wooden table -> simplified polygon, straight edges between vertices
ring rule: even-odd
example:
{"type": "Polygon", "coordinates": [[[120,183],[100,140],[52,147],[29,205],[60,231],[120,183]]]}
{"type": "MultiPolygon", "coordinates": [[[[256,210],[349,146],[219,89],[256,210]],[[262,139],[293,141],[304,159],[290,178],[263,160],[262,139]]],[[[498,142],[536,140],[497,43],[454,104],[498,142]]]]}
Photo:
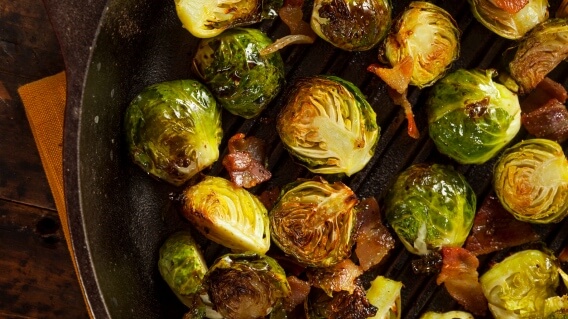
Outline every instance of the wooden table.
{"type": "Polygon", "coordinates": [[[41,0],[0,0],[0,318],[89,318],[62,230],[59,218],[21,100],[17,92],[19,86],[65,70],[58,43],[41,0]]]}

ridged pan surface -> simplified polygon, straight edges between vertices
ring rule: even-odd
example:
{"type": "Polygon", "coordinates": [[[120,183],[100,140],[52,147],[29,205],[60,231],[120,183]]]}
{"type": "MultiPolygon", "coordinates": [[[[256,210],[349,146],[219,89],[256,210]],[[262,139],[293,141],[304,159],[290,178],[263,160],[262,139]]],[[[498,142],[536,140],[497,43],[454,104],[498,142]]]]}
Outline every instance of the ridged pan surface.
{"type": "MultiPolygon", "coordinates": [[[[162,81],[195,77],[191,70],[191,62],[198,40],[183,29],[176,15],[173,0],[110,0],[105,9],[93,48],[81,106],[79,140],[79,171],[81,211],[88,249],[104,306],[96,310],[97,317],[128,318],[181,318],[185,310],[160,277],[157,267],[158,249],[167,235],[179,229],[191,226],[178,215],[173,199],[183,190],[150,178],[130,160],[124,140],[122,123],[125,109],[132,98],[146,86],[162,81]]],[[[314,44],[289,47],[281,51],[285,65],[287,84],[302,76],[321,74],[335,75],[352,82],[361,89],[376,112],[381,134],[375,156],[362,171],[343,181],[361,197],[375,196],[380,202],[396,174],[414,163],[430,162],[450,164],[465,175],[477,194],[479,205],[491,188],[493,160],[481,165],[460,165],[439,154],[428,136],[425,103],[429,90],[412,88],[409,92],[421,136],[418,140],[408,137],[403,111],[389,100],[384,82],[366,70],[367,65],[377,62],[377,48],[362,52],[342,52],[319,38],[314,44]]],[[[282,94],[258,117],[247,121],[224,112],[222,118],[224,137],[221,146],[221,156],[225,155],[228,138],[238,132],[262,138],[267,142],[270,168],[274,177],[268,182],[251,190],[257,194],[271,185],[281,186],[298,178],[312,176],[306,169],[296,163],[283,147],[275,130],[275,119],[282,105],[282,94]]],[[[377,272],[404,283],[402,295],[402,317],[410,319],[417,318],[426,310],[446,311],[460,308],[441,286],[436,285],[435,276],[415,275],[410,265],[415,256],[410,254],[398,243],[377,272]]],[[[460,56],[451,69],[499,67],[503,52],[513,43],[492,33],[474,19],[465,0],[432,1],[448,11],[457,22],[462,33],[460,56]]],[[[535,229],[556,253],[567,243],[568,226],[566,221],[550,226],[540,226],[535,229]]],[[[288,28],[277,18],[255,25],[274,39],[288,34],[288,28]]],[[[564,62],[549,76],[567,87],[568,83],[568,64],[564,62]]],[[[502,252],[481,257],[480,273],[486,270],[490,263],[507,252],[502,252]]],[[[219,161],[206,174],[226,176],[226,172],[219,161]]],[[[400,14],[410,1],[394,1],[394,16],[400,14]]],[[[204,252],[209,259],[220,250],[213,244],[204,252]]],[[[527,134],[522,130],[512,143],[522,140],[527,134]]]]}

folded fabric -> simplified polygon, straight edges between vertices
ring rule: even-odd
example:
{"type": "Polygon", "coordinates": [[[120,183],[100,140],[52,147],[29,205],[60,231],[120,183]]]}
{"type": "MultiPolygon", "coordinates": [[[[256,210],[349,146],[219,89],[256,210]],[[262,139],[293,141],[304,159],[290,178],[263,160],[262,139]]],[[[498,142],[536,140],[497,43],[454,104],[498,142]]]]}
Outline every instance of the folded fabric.
{"type": "Polygon", "coordinates": [[[55,203],[60,219],[61,225],[77,276],[78,275],[77,266],[74,258],[74,254],[70,239],[69,227],[66,212],[63,178],[63,134],[64,116],[66,101],[66,77],[64,71],[60,73],[26,84],[17,89],[22,101],[41,160],[55,203]]]}

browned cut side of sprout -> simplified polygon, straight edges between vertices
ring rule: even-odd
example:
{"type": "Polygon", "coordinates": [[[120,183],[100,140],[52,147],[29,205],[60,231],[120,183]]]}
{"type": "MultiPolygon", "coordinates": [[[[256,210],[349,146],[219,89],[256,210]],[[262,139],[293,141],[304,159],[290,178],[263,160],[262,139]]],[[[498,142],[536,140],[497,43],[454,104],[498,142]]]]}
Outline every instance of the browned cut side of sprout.
{"type": "Polygon", "coordinates": [[[311,28],[309,24],[302,19],[303,15],[302,8],[303,4],[303,0],[297,1],[291,0],[287,0],[282,8],[278,12],[280,19],[286,24],[290,30],[290,35],[288,35],[278,39],[272,44],[260,51],[261,56],[276,52],[289,45],[294,44],[310,44],[314,42],[317,36],[311,28]]]}
{"type": "Polygon", "coordinates": [[[308,268],[307,275],[310,284],[315,287],[322,289],[328,296],[332,297],[334,292],[347,291],[353,293],[357,285],[357,278],[363,274],[363,270],[349,259],[345,259],[339,263],[330,267],[318,268],[308,268]]]}

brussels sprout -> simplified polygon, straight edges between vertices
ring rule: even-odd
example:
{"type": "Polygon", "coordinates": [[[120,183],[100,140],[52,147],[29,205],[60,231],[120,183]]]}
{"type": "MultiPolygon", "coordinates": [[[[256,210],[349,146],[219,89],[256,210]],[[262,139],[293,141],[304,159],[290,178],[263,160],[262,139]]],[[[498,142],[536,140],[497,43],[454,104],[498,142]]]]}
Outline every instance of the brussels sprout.
{"type": "Polygon", "coordinates": [[[461,311],[451,311],[443,313],[434,312],[432,311],[428,311],[421,316],[420,319],[475,319],[473,315],[467,312],[461,311]]]}
{"type": "Polygon", "coordinates": [[[463,176],[449,166],[434,164],[414,164],[398,175],[385,200],[385,212],[386,218],[408,251],[415,254],[424,255],[438,250],[443,247],[461,247],[465,241],[473,224],[474,217],[476,210],[476,195],[463,176]]]}
{"type": "Polygon", "coordinates": [[[196,72],[211,90],[221,105],[231,113],[247,118],[251,118],[260,114],[279,92],[284,82],[284,65],[281,57],[278,52],[261,56],[260,51],[273,42],[261,30],[247,28],[233,28],[213,38],[201,40],[193,60],[193,65],[196,72]]]}
{"type": "Polygon", "coordinates": [[[277,119],[277,131],[286,148],[312,172],[320,174],[334,174],[343,173],[349,176],[361,170],[369,161],[372,157],[380,134],[380,128],[376,122],[376,114],[359,89],[350,82],[334,76],[314,76],[297,80],[292,86],[288,99],[277,119]]]}
{"type": "Polygon", "coordinates": [[[273,258],[248,252],[240,254],[227,254],[217,259],[211,267],[206,276],[204,283],[216,310],[225,318],[231,319],[250,318],[263,318],[270,313],[275,306],[284,298],[292,294],[283,268],[273,258]]]}
{"type": "Polygon", "coordinates": [[[533,29],[520,43],[511,62],[507,65],[511,76],[519,86],[519,90],[521,94],[530,93],[559,63],[568,58],[568,18],[562,19],[551,19],[544,22],[533,29]]]}
{"type": "Polygon", "coordinates": [[[529,139],[521,142],[505,150],[496,165],[494,170],[493,185],[497,196],[504,207],[516,218],[522,221],[534,223],[551,223],[561,221],[568,213],[568,162],[560,145],[556,142],[545,139],[529,139]]]}
{"type": "Polygon", "coordinates": [[[245,189],[240,187],[221,177],[208,176],[200,182],[186,189],[183,194],[183,204],[182,213],[205,237],[226,247],[241,251],[251,251],[262,254],[268,251],[270,244],[270,238],[267,211],[259,199],[245,189]]]}
{"type": "MultiPolygon", "coordinates": [[[[500,36],[509,39],[520,39],[529,31],[539,24],[547,19],[549,15],[548,8],[548,0],[527,0],[525,5],[521,8],[506,8],[495,4],[500,1],[490,0],[467,0],[470,4],[471,10],[475,18],[482,24],[490,30],[500,36]]],[[[517,1],[517,3],[522,3],[522,1],[517,1]]],[[[509,2],[515,3],[513,0],[509,2]]]]}
{"type": "Polygon", "coordinates": [[[206,38],[213,37],[221,33],[225,30],[233,27],[249,25],[259,22],[265,19],[276,18],[278,9],[283,5],[283,0],[218,0],[214,1],[196,0],[175,0],[177,16],[181,20],[183,27],[196,37],[201,38],[206,38]]]}
{"type": "Polygon", "coordinates": [[[370,303],[377,308],[377,313],[370,319],[400,319],[402,311],[401,306],[401,290],[403,285],[402,282],[397,281],[381,276],[377,276],[371,283],[371,287],[367,290],[366,295],[370,303]]]}
{"type": "Polygon", "coordinates": [[[544,307],[546,299],[555,295],[555,290],[559,283],[556,261],[552,256],[537,250],[524,250],[511,255],[495,265],[479,278],[484,293],[489,303],[489,309],[496,318],[544,318],[544,307]]]}
{"type": "Polygon", "coordinates": [[[364,51],[372,48],[380,42],[386,35],[391,25],[392,6],[389,0],[315,0],[313,7],[310,24],[315,33],[326,41],[341,49],[349,51],[364,51]]]}
{"type": "MultiPolygon", "coordinates": [[[[544,309],[545,319],[568,319],[568,295],[564,295],[562,296],[554,296],[546,299],[544,309]]],[[[560,273],[562,274],[560,267],[559,269],[560,273]]]]}
{"type": "Polygon", "coordinates": [[[353,191],[343,183],[337,182],[331,184],[323,180],[315,179],[292,183],[284,189],[278,201],[270,212],[270,230],[273,241],[283,252],[293,257],[301,264],[318,267],[324,267],[333,265],[350,256],[353,240],[355,221],[355,206],[358,201],[353,191]]]}
{"type": "Polygon", "coordinates": [[[219,158],[219,145],[222,138],[221,111],[212,95],[204,85],[194,80],[177,80],[152,85],[142,90],[127,107],[125,118],[126,139],[133,161],[148,173],[172,184],[178,186],[183,184],[196,174],[214,163],[219,158]]]}
{"type": "Polygon", "coordinates": [[[190,307],[194,304],[194,299],[202,287],[203,279],[207,271],[207,266],[205,261],[199,248],[189,232],[185,231],[181,231],[170,235],[162,245],[159,251],[158,269],[162,277],[173,291],[183,303],[190,307]]]}
{"type": "Polygon", "coordinates": [[[427,102],[427,109],[429,129],[429,134],[440,152],[449,156],[462,164],[482,164],[493,157],[514,138],[521,126],[521,111],[518,96],[510,91],[503,85],[493,82],[494,70],[467,70],[461,69],[445,76],[434,85],[427,102]]]}
{"type": "Polygon", "coordinates": [[[410,58],[412,65],[410,80],[410,84],[421,88],[429,86],[442,76],[454,60],[458,58],[459,52],[460,30],[451,15],[443,9],[431,3],[423,1],[413,1],[395,24],[393,30],[385,40],[384,55],[392,66],[402,63],[404,59],[410,58]]]}

